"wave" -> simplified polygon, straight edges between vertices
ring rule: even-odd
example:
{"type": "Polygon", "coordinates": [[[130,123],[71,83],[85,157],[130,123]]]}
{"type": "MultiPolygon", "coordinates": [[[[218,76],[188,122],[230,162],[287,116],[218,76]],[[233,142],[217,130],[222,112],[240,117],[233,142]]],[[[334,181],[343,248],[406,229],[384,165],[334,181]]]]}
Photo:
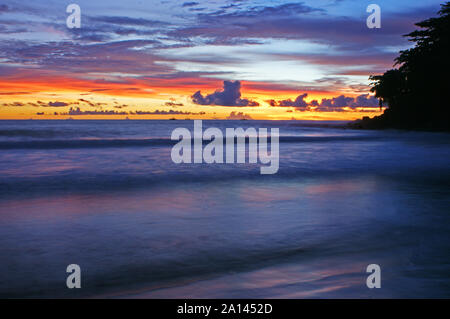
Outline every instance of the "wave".
{"type": "Polygon", "coordinates": [[[63,133],[61,131],[51,130],[45,130],[39,129],[41,130],[21,129],[12,129],[14,130],[8,129],[9,130],[2,129],[4,130],[0,130],[0,136],[3,137],[23,137],[44,138],[48,138],[58,136],[59,136],[63,133]]]}
{"type": "MultiPolygon", "coordinates": [[[[108,265],[101,264],[102,272],[93,270],[92,274],[87,274],[85,280],[90,284],[81,291],[85,297],[92,297],[100,294],[121,293],[130,289],[137,289],[154,290],[195,281],[221,277],[232,272],[236,273],[249,271],[263,267],[272,266],[289,262],[299,261],[312,255],[316,255],[315,247],[299,247],[298,243],[294,244],[284,243],[270,247],[262,247],[258,249],[251,247],[220,247],[220,252],[208,247],[197,247],[201,252],[192,251],[192,253],[161,256],[154,256],[152,261],[148,263],[148,256],[144,255],[140,256],[143,262],[133,263],[121,267],[116,264],[108,265]]],[[[26,283],[22,282],[11,284],[7,296],[0,292],[0,297],[33,297],[37,295],[42,297],[63,296],[69,295],[67,288],[63,289],[57,280],[46,282],[45,292],[33,286],[23,287],[26,283]]]]}
{"type": "Polygon", "coordinates": [[[274,183],[290,181],[295,182],[302,182],[316,180],[329,181],[346,179],[375,178],[383,178],[420,183],[426,182],[435,185],[441,185],[446,186],[450,177],[450,171],[437,167],[413,173],[409,166],[399,167],[389,171],[375,167],[368,166],[362,169],[352,170],[339,167],[324,168],[320,167],[284,165],[275,175],[261,175],[259,170],[260,164],[217,164],[221,166],[205,164],[183,164],[183,167],[166,167],[166,171],[159,171],[143,168],[141,174],[128,172],[119,174],[112,172],[100,174],[90,174],[86,172],[77,172],[59,175],[54,175],[31,177],[17,177],[1,178],[0,183],[0,199],[6,199],[47,195],[57,196],[62,194],[77,193],[89,193],[94,194],[117,192],[132,191],[179,187],[190,187],[196,185],[205,185],[226,187],[237,183],[274,183]]]}
{"type": "MultiPolygon", "coordinates": [[[[80,148],[111,148],[134,147],[144,147],[167,146],[175,145],[178,141],[167,138],[151,138],[147,139],[83,139],[53,140],[7,141],[0,141],[0,149],[6,150],[11,149],[57,149],[80,148]]],[[[282,136],[278,139],[280,143],[306,143],[310,142],[319,143],[323,142],[356,141],[371,141],[385,139],[385,137],[379,136],[372,136],[361,135],[357,136],[282,136]]],[[[204,141],[205,146],[209,141],[204,141]]],[[[248,142],[248,138],[246,138],[246,142],[248,142]]]]}

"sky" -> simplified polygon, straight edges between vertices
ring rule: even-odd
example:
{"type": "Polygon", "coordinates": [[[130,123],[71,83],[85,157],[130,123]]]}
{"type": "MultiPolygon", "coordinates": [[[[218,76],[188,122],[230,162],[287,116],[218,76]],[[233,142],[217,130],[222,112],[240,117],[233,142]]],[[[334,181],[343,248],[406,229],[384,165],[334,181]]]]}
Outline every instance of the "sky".
{"type": "Polygon", "coordinates": [[[169,119],[199,119],[348,120],[381,114],[378,102],[370,93],[369,75],[380,74],[391,68],[399,51],[411,47],[412,43],[402,36],[414,30],[414,23],[436,15],[442,1],[428,0],[373,0],[369,1],[351,0],[276,1],[264,0],[190,0],[186,1],[164,0],[72,0],[68,1],[44,0],[22,1],[0,0],[0,119],[169,119]],[[381,28],[368,28],[366,7],[373,2],[381,7],[381,28]],[[81,28],[68,28],[66,7],[73,3],[79,5],[81,12],[81,28]]]}

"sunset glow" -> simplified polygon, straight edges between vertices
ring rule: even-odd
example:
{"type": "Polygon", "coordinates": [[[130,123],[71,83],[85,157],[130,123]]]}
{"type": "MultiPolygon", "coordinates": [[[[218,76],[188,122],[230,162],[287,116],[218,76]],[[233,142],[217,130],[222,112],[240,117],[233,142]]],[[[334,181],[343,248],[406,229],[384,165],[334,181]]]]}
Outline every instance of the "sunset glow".
{"type": "Polygon", "coordinates": [[[227,119],[232,112],[253,119],[269,119],[350,120],[382,113],[376,100],[369,95],[368,75],[381,73],[392,65],[396,51],[408,46],[407,41],[398,36],[411,28],[415,21],[435,10],[437,4],[424,7],[404,1],[408,15],[396,15],[397,6],[384,5],[383,28],[376,30],[368,29],[365,25],[366,14],[364,5],[353,6],[347,1],[309,1],[294,3],[280,1],[230,2],[155,3],[154,10],[135,10],[143,5],[134,0],[126,5],[120,1],[92,3],[92,1],[77,1],[82,9],[82,25],[80,29],[69,29],[66,24],[65,4],[56,2],[50,7],[46,1],[35,1],[27,5],[11,0],[0,11],[0,119],[57,119],[72,118],[95,119],[165,119],[172,118],[227,119]],[[241,86],[229,94],[239,94],[243,105],[214,101],[214,92],[223,90],[224,81],[236,81],[241,86]],[[209,102],[198,103],[192,97],[199,90],[203,97],[210,95],[209,102]],[[349,104],[329,102],[338,97],[349,104]],[[358,106],[357,97],[362,96],[364,103],[358,106]],[[26,25],[22,23],[24,17],[30,22],[26,25]],[[297,104],[293,102],[304,94],[297,104]],[[340,26],[338,33],[335,24],[340,26]]]}

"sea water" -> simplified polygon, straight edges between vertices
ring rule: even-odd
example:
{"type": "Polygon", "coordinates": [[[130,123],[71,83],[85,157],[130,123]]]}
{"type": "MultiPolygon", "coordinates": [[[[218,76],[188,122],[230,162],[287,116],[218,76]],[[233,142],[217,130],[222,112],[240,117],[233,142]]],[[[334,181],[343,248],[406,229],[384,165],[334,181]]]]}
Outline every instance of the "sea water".
{"type": "Polygon", "coordinates": [[[450,297],[450,135],[443,133],[345,130],[335,122],[278,121],[203,121],[203,127],[280,128],[279,171],[272,175],[261,175],[257,164],[174,164],[170,157],[172,147],[171,132],[178,127],[192,128],[193,121],[113,121],[73,120],[69,121],[0,121],[0,297],[44,297],[297,298],[329,298],[450,297]],[[66,267],[75,263],[81,268],[81,289],[68,289],[66,267]],[[375,263],[381,268],[381,288],[368,289],[366,267],[375,263]]]}

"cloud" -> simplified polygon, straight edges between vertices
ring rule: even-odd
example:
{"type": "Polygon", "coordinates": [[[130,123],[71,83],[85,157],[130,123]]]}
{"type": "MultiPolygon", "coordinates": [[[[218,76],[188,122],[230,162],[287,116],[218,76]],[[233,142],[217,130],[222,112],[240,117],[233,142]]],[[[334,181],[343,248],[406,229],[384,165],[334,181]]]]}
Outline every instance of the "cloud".
{"type": "Polygon", "coordinates": [[[414,27],[414,23],[435,14],[437,6],[436,4],[426,5],[419,8],[406,10],[402,13],[385,13],[383,17],[383,27],[375,32],[368,32],[365,22],[359,15],[350,16],[346,15],[338,15],[334,12],[320,8],[310,7],[300,2],[264,7],[248,7],[242,10],[231,12],[221,10],[211,13],[202,13],[198,15],[198,23],[175,29],[167,34],[179,39],[195,37],[226,39],[232,38],[249,39],[288,39],[307,40],[332,46],[342,51],[363,54],[367,53],[367,47],[375,48],[379,47],[407,45],[408,41],[400,36],[411,31],[414,27]]]}
{"type": "Polygon", "coordinates": [[[163,110],[147,111],[139,111],[139,110],[127,112],[127,111],[102,110],[92,110],[84,111],[79,108],[80,107],[74,108],[71,107],[68,112],[59,113],[55,112],[54,115],[80,115],[78,116],[87,115],[205,115],[205,112],[199,112],[179,111],[171,110],[167,111],[163,110]]]}
{"type": "Polygon", "coordinates": [[[288,107],[305,108],[309,105],[308,104],[304,99],[309,95],[306,93],[299,95],[294,101],[290,99],[278,101],[278,102],[274,100],[270,100],[269,103],[272,106],[288,107]]]}
{"type": "Polygon", "coordinates": [[[225,13],[225,11],[219,11],[214,14],[200,14],[199,17],[203,20],[208,20],[209,17],[228,19],[234,18],[247,19],[256,17],[259,18],[284,17],[294,16],[299,14],[303,14],[315,12],[325,12],[325,10],[320,8],[316,8],[306,5],[301,2],[296,3],[289,3],[273,6],[255,6],[241,10],[236,11],[231,13],[225,13]]]}
{"type": "Polygon", "coordinates": [[[10,11],[9,7],[7,5],[3,4],[1,4],[0,7],[0,14],[6,12],[10,11]]]}
{"type": "Polygon", "coordinates": [[[136,115],[152,114],[153,115],[203,115],[207,113],[203,112],[197,112],[181,111],[177,111],[171,110],[167,111],[163,110],[157,110],[153,111],[138,111],[128,113],[131,115],[135,114],[136,115]]]}
{"type": "Polygon", "coordinates": [[[80,102],[82,102],[86,103],[91,106],[93,107],[96,105],[92,102],[84,99],[79,99],[80,102]]]}
{"type": "Polygon", "coordinates": [[[82,111],[79,107],[75,108],[73,108],[71,107],[67,113],[59,113],[62,115],[126,115],[129,113],[127,112],[122,112],[110,110],[105,110],[97,111],[99,110],[89,111],[82,111]]]}
{"type": "Polygon", "coordinates": [[[176,103],[175,101],[171,101],[169,102],[165,102],[165,106],[176,107],[180,107],[185,105],[182,103],[176,103]]]}
{"type": "Polygon", "coordinates": [[[197,2],[186,2],[182,4],[182,7],[190,7],[199,5],[199,3],[197,2]]]}
{"type": "Polygon", "coordinates": [[[89,19],[96,22],[102,22],[110,24],[122,25],[139,26],[161,26],[166,25],[169,23],[160,21],[141,18],[135,18],[124,16],[96,16],[89,19]]]}
{"type": "Polygon", "coordinates": [[[29,94],[32,92],[0,92],[0,95],[22,95],[29,94]]]}
{"type": "Polygon", "coordinates": [[[363,94],[358,96],[357,97],[353,103],[353,107],[379,107],[379,100],[374,96],[372,96],[368,94],[363,94]]]}
{"type": "Polygon", "coordinates": [[[70,105],[64,102],[60,102],[56,101],[54,102],[50,102],[49,101],[48,106],[53,107],[60,107],[66,106],[70,105]]]}
{"type": "Polygon", "coordinates": [[[234,111],[230,113],[230,115],[225,119],[230,120],[243,120],[243,119],[247,120],[251,120],[252,118],[251,116],[242,112],[234,112],[234,111]]]}
{"type": "Polygon", "coordinates": [[[268,100],[269,105],[280,107],[294,107],[298,110],[304,111],[307,110],[312,111],[327,112],[346,111],[348,107],[349,109],[363,108],[379,108],[379,100],[374,96],[367,94],[361,94],[354,98],[349,96],[341,95],[331,98],[323,98],[320,103],[316,100],[312,100],[308,102],[304,100],[309,94],[305,93],[300,95],[293,101],[290,99],[277,101],[275,100],[268,100]]]}
{"type": "Polygon", "coordinates": [[[351,105],[354,100],[352,97],[347,97],[343,95],[341,95],[337,97],[333,97],[332,99],[322,99],[320,106],[330,107],[337,108],[347,107],[351,105]]]}
{"type": "Polygon", "coordinates": [[[240,81],[223,81],[223,91],[217,90],[211,94],[203,96],[199,90],[191,96],[192,100],[195,104],[204,105],[234,106],[259,106],[259,103],[246,99],[241,99],[241,93],[240,91],[241,85],[240,81]]]}
{"type": "MultiPolygon", "coordinates": [[[[135,75],[150,76],[173,72],[173,67],[155,63],[156,60],[163,61],[164,59],[142,48],[147,48],[158,43],[156,40],[127,40],[101,43],[87,44],[81,41],[67,42],[68,41],[54,42],[28,42],[20,40],[6,40],[0,42],[0,58],[8,59],[8,63],[15,64],[29,64],[34,66],[41,73],[58,72],[62,74],[71,74],[75,75],[89,73],[98,77],[105,81],[115,77],[107,74],[109,73],[130,74],[135,75]],[[60,54],[53,54],[57,52],[60,54]]],[[[122,82],[127,78],[121,77],[122,82]]]]}
{"type": "Polygon", "coordinates": [[[331,99],[322,99],[321,103],[320,103],[319,107],[334,109],[345,108],[343,107],[356,108],[361,107],[372,108],[379,107],[379,100],[375,97],[368,94],[362,94],[355,98],[351,97],[347,97],[343,95],[338,96],[331,99]]]}
{"type": "Polygon", "coordinates": [[[319,102],[317,100],[314,100],[310,101],[309,105],[310,103],[310,106],[316,107],[319,106],[319,102]]]}
{"type": "Polygon", "coordinates": [[[25,104],[21,102],[13,102],[11,103],[4,103],[1,105],[6,106],[18,107],[25,106],[25,104]]]}

